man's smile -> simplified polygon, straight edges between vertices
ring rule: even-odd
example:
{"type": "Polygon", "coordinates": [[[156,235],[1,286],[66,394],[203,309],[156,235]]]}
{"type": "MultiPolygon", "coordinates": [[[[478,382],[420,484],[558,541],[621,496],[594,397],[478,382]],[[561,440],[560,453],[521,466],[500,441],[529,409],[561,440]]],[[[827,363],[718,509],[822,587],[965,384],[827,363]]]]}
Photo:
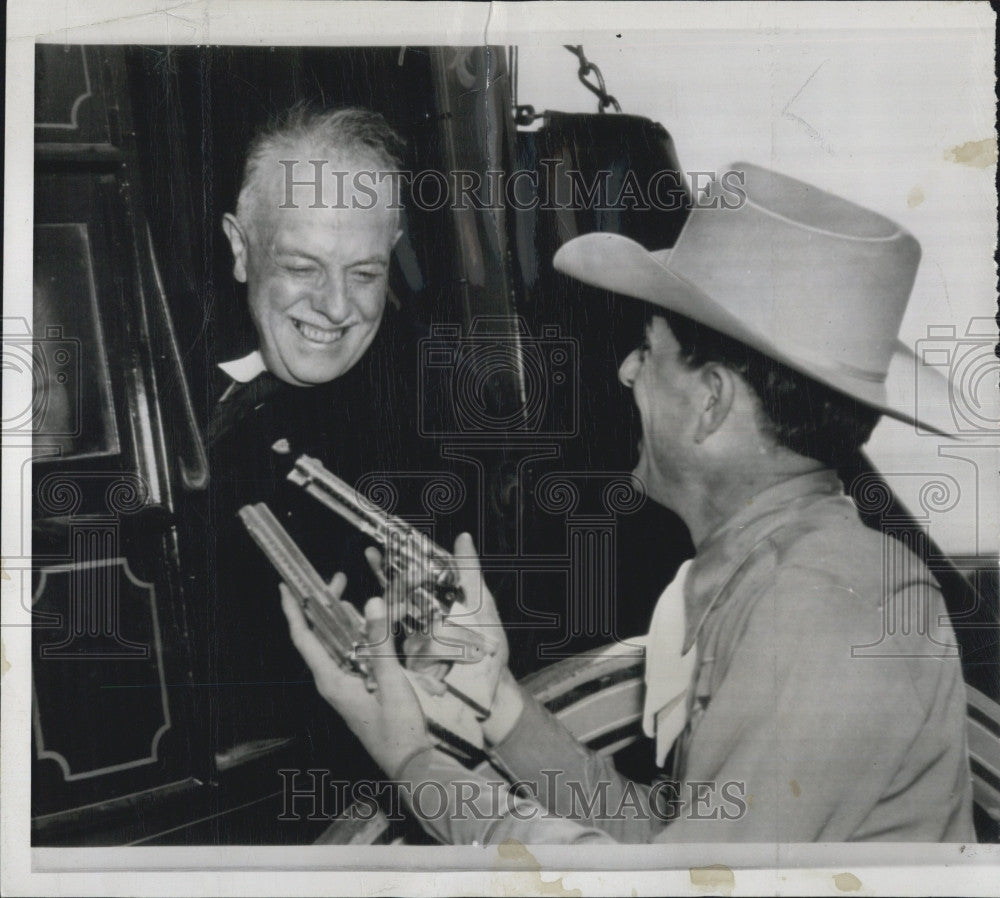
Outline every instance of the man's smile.
{"type": "Polygon", "coordinates": [[[339,341],[347,331],[347,326],[333,327],[319,327],[296,318],[291,319],[297,330],[307,341],[322,345],[328,345],[339,341]]]}

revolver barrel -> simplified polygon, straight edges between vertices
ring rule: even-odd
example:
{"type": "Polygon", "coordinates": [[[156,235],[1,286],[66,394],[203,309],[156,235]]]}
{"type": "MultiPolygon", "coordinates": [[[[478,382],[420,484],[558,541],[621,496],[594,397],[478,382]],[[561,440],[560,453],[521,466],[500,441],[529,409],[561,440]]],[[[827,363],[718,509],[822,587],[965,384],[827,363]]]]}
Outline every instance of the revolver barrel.
{"type": "MultiPolygon", "coordinates": [[[[407,650],[405,673],[416,687],[417,697],[440,746],[465,760],[484,745],[478,721],[489,715],[501,668],[495,643],[448,616],[455,603],[465,604],[454,558],[413,526],[360,497],[355,490],[312,457],[301,455],[287,478],[382,546],[389,618],[402,623],[405,634],[421,637],[407,650]],[[440,668],[443,661],[448,672],[433,674],[445,690],[428,689],[426,670],[440,668]]],[[[364,675],[371,689],[377,688],[371,670],[357,652],[367,641],[365,622],[354,606],[331,595],[326,584],[265,504],[243,506],[239,513],[247,529],[289,586],[328,653],[343,666],[364,675]]]]}
{"type": "Polygon", "coordinates": [[[356,649],[367,640],[364,620],[353,606],[329,595],[327,585],[284,528],[264,503],[241,507],[239,514],[247,530],[290,588],[308,620],[330,655],[344,667],[366,674],[368,670],[358,657],[356,649]]]}
{"type": "MultiPolygon", "coordinates": [[[[428,591],[423,584],[429,583],[433,597],[445,612],[454,601],[463,599],[455,562],[451,555],[406,521],[382,509],[358,495],[357,491],[324,467],[321,462],[307,455],[301,455],[287,478],[375,541],[383,549],[384,565],[393,574],[404,577],[413,570],[424,573],[425,581],[409,588],[411,592],[426,603],[428,591]]],[[[423,617],[419,610],[415,616],[423,617]]]]}

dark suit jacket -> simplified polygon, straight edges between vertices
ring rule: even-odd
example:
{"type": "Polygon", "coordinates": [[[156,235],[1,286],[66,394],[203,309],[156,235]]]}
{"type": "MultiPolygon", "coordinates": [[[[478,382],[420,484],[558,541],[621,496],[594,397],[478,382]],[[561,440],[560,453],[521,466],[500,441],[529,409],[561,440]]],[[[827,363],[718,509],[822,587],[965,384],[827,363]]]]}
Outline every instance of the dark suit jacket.
{"type": "MultiPolygon", "coordinates": [[[[363,753],[332,711],[318,698],[311,676],[292,645],[280,606],[277,574],[244,529],[237,513],[245,503],[266,502],[325,579],[342,570],[349,576],[347,596],[359,606],[379,589],[362,555],[370,541],[285,478],[295,460],[302,452],[317,458],[349,484],[380,471],[398,494],[396,513],[405,515],[417,505],[425,482],[415,473],[440,470],[435,443],[420,436],[417,389],[419,328],[389,308],[368,352],[347,374],[330,383],[304,389],[283,383],[266,373],[238,392],[250,391],[250,403],[235,395],[240,414],[218,407],[229,420],[210,428],[210,485],[193,536],[204,535],[200,576],[204,615],[202,623],[210,679],[208,708],[216,747],[224,749],[253,739],[302,734],[316,747],[317,760],[343,778],[367,768],[363,753]],[[278,440],[287,440],[291,451],[281,454],[272,448],[278,440]]],[[[443,537],[449,546],[456,528],[443,537]]]]}

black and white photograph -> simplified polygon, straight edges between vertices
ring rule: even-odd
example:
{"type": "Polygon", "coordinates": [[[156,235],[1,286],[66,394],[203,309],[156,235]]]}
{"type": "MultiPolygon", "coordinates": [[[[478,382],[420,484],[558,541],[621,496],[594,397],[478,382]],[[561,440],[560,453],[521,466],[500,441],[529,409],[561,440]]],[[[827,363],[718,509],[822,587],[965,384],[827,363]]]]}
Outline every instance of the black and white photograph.
{"type": "Polygon", "coordinates": [[[7,8],[3,327],[2,804],[3,893],[13,895],[996,894],[1000,864],[1000,484],[995,13],[989,3],[714,3],[102,2],[77,6],[20,1],[7,8]]]}

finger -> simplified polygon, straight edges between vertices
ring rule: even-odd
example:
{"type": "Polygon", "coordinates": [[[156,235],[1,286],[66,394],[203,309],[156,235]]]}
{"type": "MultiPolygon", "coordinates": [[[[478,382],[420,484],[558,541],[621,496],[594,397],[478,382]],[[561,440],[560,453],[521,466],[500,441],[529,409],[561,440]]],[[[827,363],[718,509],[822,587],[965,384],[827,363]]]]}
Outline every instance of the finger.
{"type": "Polygon", "coordinates": [[[441,646],[432,636],[425,634],[413,634],[405,639],[403,643],[403,649],[407,667],[413,670],[419,670],[442,679],[447,672],[450,663],[461,657],[461,653],[456,652],[454,647],[441,646]]]}
{"type": "Polygon", "coordinates": [[[327,594],[331,599],[338,600],[341,598],[348,582],[346,575],[341,572],[337,572],[330,580],[327,589],[327,594]]]}
{"type": "Polygon", "coordinates": [[[411,673],[412,682],[416,684],[425,692],[430,695],[437,696],[443,696],[447,691],[447,686],[442,680],[425,671],[416,671],[411,673]]]}
{"type": "Polygon", "coordinates": [[[283,583],[279,586],[282,608],[289,623],[291,639],[315,676],[334,665],[322,644],[309,627],[304,614],[289,588],[283,583]]]}
{"type": "Polygon", "coordinates": [[[381,588],[384,590],[386,586],[386,580],[383,568],[383,557],[381,552],[375,547],[369,547],[365,549],[364,555],[374,575],[379,583],[381,588]]]}
{"type": "MultiPolygon", "coordinates": [[[[365,606],[365,642],[358,646],[357,652],[360,658],[370,658],[387,653],[395,655],[394,640],[390,623],[385,612],[386,600],[378,596],[379,605],[382,610],[374,617],[369,617],[365,606]]],[[[374,600],[369,599],[369,604],[374,600]]]]}
{"type": "Polygon", "coordinates": [[[298,603],[291,591],[285,584],[280,584],[282,608],[288,620],[292,641],[312,672],[317,688],[323,697],[341,713],[364,705],[366,691],[360,678],[344,671],[330,657],[325,648],[310,628],[298,603]]]}
{"type": "MultiPolygon", "coordinates": [[[[407,701],[410,688],[396,654],[387,639],[378,650],[366,653],[379,689],[380,701],[384,704],[392,705],[399,701],[407,701]]],[[[370,643],[374,642],[381,634],[388,634],[388,625],[385,602],[378,596],[367,601],[365,608],[366,625],[370,643]]]]}
{"type": "Polygon", "coordinates": [[[456,538],[454,550],[454,556],[456,560],[461,559],[463,563],[461,566],[463,570],[471,570],[475,572],[480,572],[479,557],[471,535],[467,532],[463,532],[456,538]]]}

